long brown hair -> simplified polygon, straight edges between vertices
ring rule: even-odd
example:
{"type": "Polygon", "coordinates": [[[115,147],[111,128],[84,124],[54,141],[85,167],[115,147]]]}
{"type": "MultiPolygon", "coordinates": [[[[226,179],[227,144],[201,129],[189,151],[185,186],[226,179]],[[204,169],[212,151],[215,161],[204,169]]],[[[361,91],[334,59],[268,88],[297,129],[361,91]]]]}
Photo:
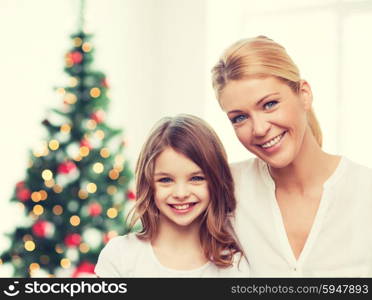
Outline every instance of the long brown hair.
{"type": "Polygon", "coordinates": [[[210,201],[201,222],[200,233],[200,241],[206,257],[219,267],[227,267],[232,264],[234,254],[242,251],[235,239],[231,224],[231,218],[235,210],[236,202],[234,195],[234,188],[232,176],[228,165],[226,153],[220,140],[212,128],[205,121],[195,116],[182,114],[175,117],[166,117],[160,120],[152,130],[140,153],[135,170],[136,180],[136,190],[137,200],[131,222],[132,227],[140,218],[142,225],[142,229],[137,235],[140,239],[151,240],[157,231],[159,212],[154,200],[154,170],[156,158],[167,146],[186,156],[201,168],[206,178],[210,197],[210,201]]]}
{"type": "MultiPolygon", "coordinates": [[[[288,85],[295,93],[299,92],[301,79],[299,69],[288,54],[283,46],[264,36],[258,36],[258,37],[241,40],[228,47],[220,58],[216,65],[212,69],[212,83],[218,100],[221,93],[230,80],[236,80],[245,79],[251,77],[261,77],[274,76],[288,85]]],[[[307,114],[308,123],[315,138],[319,145],[322,146],[322,133],[313,109],[311,109],[307,114]]]]}

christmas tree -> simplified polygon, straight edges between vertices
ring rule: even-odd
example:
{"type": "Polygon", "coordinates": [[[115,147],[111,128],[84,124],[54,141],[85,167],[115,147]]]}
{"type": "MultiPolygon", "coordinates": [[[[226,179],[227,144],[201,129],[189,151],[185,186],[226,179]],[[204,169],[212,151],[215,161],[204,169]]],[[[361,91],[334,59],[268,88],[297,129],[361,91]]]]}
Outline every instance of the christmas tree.
{"type": "Polygon", "coordinates": [[[95,263],[101,250],[111,237],[129,232],[125,220],[125,209],[127,201],[136,198],[129,189],[132,173],[123,153],[125,147],[120,130],[109,127],[105,121],[109,101],[107,80],[104,74],[91,68],[94,50],[90,41],[91,35],[80,29],[77,33],[72,35],[72,49],[65,55],[65,71],[68,75],[69,85],[57,90],[64,102],[59,109],[52,109],[51,116],[41,122],[47,130],[47,139],[39,149],[31,152],[30,160],[24,180],[16,184],[11,201],[16,201],[25,214],[25,223],[15,229],[9,236],[11,243],[10,248],[1,255],[0,265],[10,263],[14,268],[14,277],[47,276],[78,277],[93,273],[95,263]]]}

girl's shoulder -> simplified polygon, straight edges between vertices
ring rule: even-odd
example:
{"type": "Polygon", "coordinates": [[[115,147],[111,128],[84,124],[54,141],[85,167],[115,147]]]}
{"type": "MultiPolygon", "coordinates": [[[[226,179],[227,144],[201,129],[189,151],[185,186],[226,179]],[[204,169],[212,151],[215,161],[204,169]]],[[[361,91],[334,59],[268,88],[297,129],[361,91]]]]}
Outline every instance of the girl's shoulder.
{"type": "Polygon", "coordinates": [[[134,231],[133,233],[129,233],[121,236],[117,236],[111,239],[110,240],[106,245],[104,249],[104,250],[116,253],[119,253],[116,251],[120,251],[125,250],[124,254],[125,253],[131,252],[135,252],[140,248],[141,248],[145,246],[147,242],[139,239],[134,231]]]}
{"type": "Polygon", "coordinates": [[[234,256],[232,266],[225,268],[220,268],[219,270],[221,278],[222,277],[240,277],[244,278],[246,277],[250,277],[250,267],[246,257],[245,256],[240,254],[241,253],[236,253],[234,256]]]}
{"type": "Polygon", "coordinates": [[[95,273],[100,277],[129,277],[135,267],[136,263],[141,260],[141,256],[145,249],[148,242],[140,240],[135,233],[130,233],[125,235],[112,238],[105,246],[100,253],[95,268],[95,273]]]}

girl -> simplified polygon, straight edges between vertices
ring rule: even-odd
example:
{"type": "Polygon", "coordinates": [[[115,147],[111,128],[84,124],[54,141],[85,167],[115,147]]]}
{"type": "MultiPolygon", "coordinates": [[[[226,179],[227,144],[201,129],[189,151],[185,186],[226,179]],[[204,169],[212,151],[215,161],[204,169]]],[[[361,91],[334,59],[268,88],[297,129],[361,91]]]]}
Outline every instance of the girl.
{"type": "Polygon", "coordinates": [[[132,227],[140,218],[143,228],[138,234],[133,233],[112,239],[101,252],[95,270],[96,274],[101,277],[246,277],[248,273],[248,265],[242,256],[242,252],[233,235],[230,220],[235,208],[235,201],[232,177],[226,159],[226,155],[220,140],[211,128],[199,118],[189,115],[180,115],[173,118],[164,118],[156,125],[142,149],[136,167],[136,184],[137,202],[134,208],[135,214],[131,223],[132,227]]]}
{"type": "Polygon", "coordinates": [[[261,36],[237,42],[228,48],[213,69],[213,85],[220,105],[232,123],[237,137],[246,149],[257,156],[253,159],[232,165],[237,199],[236,232],[249,261],[252,276],[286,276],[343,277],[372,276],[372,171],[343,157],[326,153],[321,149],[322,139],[321,131],[312,108],[312,93],[309,83],[301,78],[298,69],[282,46],[267,37],[261,36]]]}

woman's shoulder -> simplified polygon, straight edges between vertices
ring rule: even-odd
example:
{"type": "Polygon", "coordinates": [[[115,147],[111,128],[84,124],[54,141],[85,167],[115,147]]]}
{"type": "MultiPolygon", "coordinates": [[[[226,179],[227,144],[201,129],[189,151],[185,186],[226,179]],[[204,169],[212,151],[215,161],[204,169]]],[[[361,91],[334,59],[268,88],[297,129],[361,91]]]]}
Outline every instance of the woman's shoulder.
{"type": "Polygon", "coordinates": [[[356,171],[359,172],[372,175],[372,168],[369,167],[353,160],[348,158],[349,157],[342,156],[341,158],[341,162],[343,162],[348,168],[356,171]]]}
{"type": "Polygon", "coordinates": [[[253,157],[242,161],[233,162],[229,164],[230,168],[232,172],[237,173],[242,172],[243,170],[259,168],[261,166],[262,162],[257,157],[253,157]]]}
{"type": "Polygon", "coordinates": [[[336,169],[336,174],[338,170],[338,173],[343,175],[344,179],[349,181],[350,179],[350,183],[362,182],[366,181],[367,182],[372,182],[372,168],[371,168],[353,160],[346,157],[342,156],[337,171],[336,169]]]}
{"type": "Polygon", "coordinates": [[[254,157],[243,161],[235,162],[234,162],[230,164],[230,169],[233,177],[235,181],[238,181],[242,179],[247,180],[247,176],[250,177],[257,177],[257,175],[263,171],[266,166],[266,165],[263,161],[256,157],[254,157]]]}

